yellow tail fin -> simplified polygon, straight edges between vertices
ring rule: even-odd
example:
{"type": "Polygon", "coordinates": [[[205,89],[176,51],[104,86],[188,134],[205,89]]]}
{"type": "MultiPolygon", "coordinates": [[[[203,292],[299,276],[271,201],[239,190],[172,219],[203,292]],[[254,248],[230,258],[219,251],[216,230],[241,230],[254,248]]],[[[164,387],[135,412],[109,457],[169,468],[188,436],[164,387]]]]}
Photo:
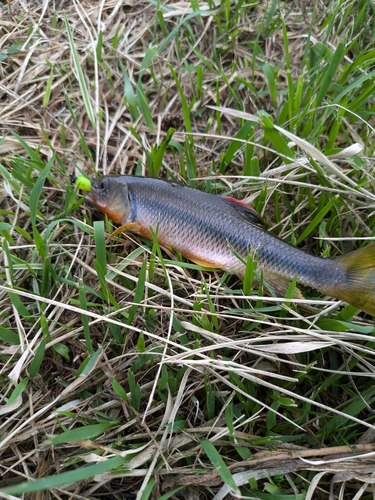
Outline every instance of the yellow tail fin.
{"type": "Polygon", "coordinates": [[[347,273],[348,276],[346,284],[342,287],[338,286],[336,290],[335,297],[355,306],[368,313],[375,316],[375,242],[364,247],[345,255],[341,256],[337,259],[347,273]]]}

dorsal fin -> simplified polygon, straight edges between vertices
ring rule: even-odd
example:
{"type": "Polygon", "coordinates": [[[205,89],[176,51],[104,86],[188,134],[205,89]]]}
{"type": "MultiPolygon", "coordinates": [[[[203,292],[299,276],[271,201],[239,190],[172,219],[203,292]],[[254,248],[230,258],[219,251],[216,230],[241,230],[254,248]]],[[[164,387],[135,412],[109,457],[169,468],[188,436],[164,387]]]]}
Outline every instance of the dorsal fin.
{"type": "Polygon", "coordinates": [[[262,226],[267,226],[266,222],[255,210],[244,202],[228,196],[222,196],[222,199],[227,203],[233,207],[240,217],[250,224],[254,224],[262,226]]]}

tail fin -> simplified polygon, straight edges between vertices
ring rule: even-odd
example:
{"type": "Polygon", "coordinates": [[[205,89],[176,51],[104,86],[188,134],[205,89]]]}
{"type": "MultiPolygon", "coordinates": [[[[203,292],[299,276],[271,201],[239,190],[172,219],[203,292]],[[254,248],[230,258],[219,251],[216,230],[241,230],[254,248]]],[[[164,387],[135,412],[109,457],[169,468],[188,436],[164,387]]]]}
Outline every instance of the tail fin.
{"type": "Polygon", "coordinates": [[[375,242],[364,247],[345,255],[341,256],[337,259],[347,274],[347,283],[335,293],[335,297],[355,306],[368,313],[375,316],[375,242]]]}

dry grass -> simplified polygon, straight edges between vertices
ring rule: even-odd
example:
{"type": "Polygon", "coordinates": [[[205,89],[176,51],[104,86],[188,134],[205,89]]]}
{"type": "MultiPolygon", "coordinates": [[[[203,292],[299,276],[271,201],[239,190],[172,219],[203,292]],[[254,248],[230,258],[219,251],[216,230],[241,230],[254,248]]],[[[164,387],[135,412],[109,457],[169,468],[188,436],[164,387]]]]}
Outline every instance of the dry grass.
{"type": "Polygon", "coordinates": [[[140,239],[125,235],[104,246],[102,236],[113,228],[90,209],[69,184],[68,174],[149,174],[156,149],[171,128],[177,129],[157,175],[216,192],[232,193],[253,204],[279,236],[296,244],[303,234],[303,249],[330,256],[353,249],[363,239],[373,239],[375,227],[374,207],[372,85],[371,55],[355,66],[360,55],[371,54],[373,11],[372,2],[345,2],[341,8],[318,1],[262,4],[179,2],[38,2],[22,0],[2,4],[0,30],[1,173],[4,181],[0,191],[0,305],[0,457],[0,497],[51,498],[155,498],[234,498],[233,481],[238,485],[237,497],[266,499],[373,498],[374,451],[374,325],[371,317],[308,289],[302,302],[264,296],[260,290],[245,296],[242,284],[232,277],[203,270],[140,239]],[[353,43],[339,62],[334,85],[318,101],[325,70],[341,41],[353,43]],[[265,124],[243,133],[246,116],[266,110],[282,131],[272,135],[265,124]],[[299,302],[316,307],[312,313],[298,307],[299,302]],[[25,480],[46,478],[44,482],[23,486],[25,480]],[[297,146],[288,148],[291,137],[297,146]]]}

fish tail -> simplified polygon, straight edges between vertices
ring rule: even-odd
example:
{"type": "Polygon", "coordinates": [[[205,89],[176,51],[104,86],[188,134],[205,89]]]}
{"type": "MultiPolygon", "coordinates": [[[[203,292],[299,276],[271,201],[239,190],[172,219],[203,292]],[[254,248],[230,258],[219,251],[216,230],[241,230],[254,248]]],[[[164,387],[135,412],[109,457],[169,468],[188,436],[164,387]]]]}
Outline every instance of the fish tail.
{"type": "Polygon", "coordinates": [[[334,296],[339,299],[351,304],[368,313],[375,316],[375,242],[364,247],[345,255],[341,256],[336,260],[341,266],[346,273],[347,278],[345,284],[336,288],[334,296]]]}

